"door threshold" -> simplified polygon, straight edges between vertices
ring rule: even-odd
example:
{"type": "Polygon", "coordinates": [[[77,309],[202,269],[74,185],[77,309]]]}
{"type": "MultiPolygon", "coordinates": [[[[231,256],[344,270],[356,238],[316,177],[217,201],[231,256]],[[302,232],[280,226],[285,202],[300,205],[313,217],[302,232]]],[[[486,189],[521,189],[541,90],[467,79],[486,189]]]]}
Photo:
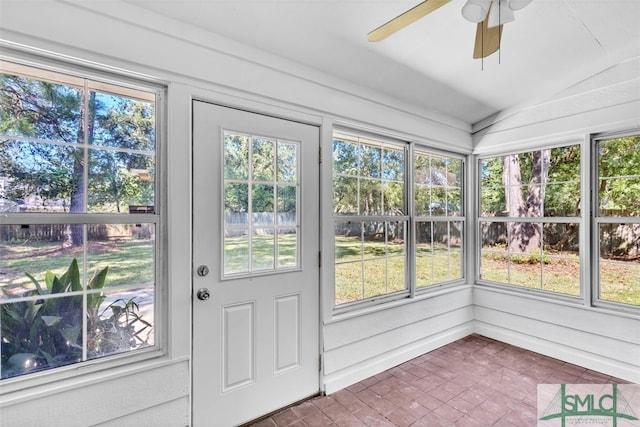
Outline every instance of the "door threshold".
{"type": "Polygon", "coordinates": [[[323,395],[323,393],[319,392],[305,398],[299,400],[288,405],[273,411],[248,422],[242,424],[237,427],[247,427],[253,424],[269,418],[276,414],[310,400],[316,397],[323,395]]]}

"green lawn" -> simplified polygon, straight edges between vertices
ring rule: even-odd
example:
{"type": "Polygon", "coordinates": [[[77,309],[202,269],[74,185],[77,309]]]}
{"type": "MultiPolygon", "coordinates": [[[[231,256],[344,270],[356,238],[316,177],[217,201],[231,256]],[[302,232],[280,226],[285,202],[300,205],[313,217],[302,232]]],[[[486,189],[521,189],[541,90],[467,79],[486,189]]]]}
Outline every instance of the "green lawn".
{"type": "MultiPolygon", "coordinates": [[[[580,295],[580,267],[579,260],[575,254],[561,253],[550,255],[545,255],[543,263],[539,256],[528,257],[521,255],[514,255],[508,262],[506,252],[494,249],[482,252],[481,278],[486,280],[542,290],[551,292],[576,296],[580,295]]],[[[640,305],[640,261],[612,261],[601,259],[600,264],[601,298],[604,300],[634,305],[640,305]]]]}
{"type": "Polygon", "coordinates": [[[224,242],[224,270],[225,274],[244,273],[251,271],[272,270],[275,268],[294,268],[297,264],[297,253],[298,245],[296,233],[277,234],[277,254],[274,236],[270,234],[262,235],[254,235],[251,239],[251,253],[249,250],[249,236],[233,237],[225,237],[224,242]],[[251,269],[249,266],[249,257],[251,257],[251,269]]]}
{"type": "Polygon", "coordinates": [[[143,241],[123,241],[91,242],[88,247],[86,267],[82,265],[83,254],[81,247],[63,248],[59,242],[50,242],[6,243],[0,244],[0,286],[13,293],[19,293],[35,287],[25,273],[30,273],[39,281],[43,282],[46,271],[51,271],[59,276],[66,271],[74,257],[78,260],[82,272],[86,269],[89,280],[98,271],[108,265],[109,269],[107,277],[106,286],[132,286],[154,283],[154,267],[153,242],[145,240],[143,241]]]}
{"type": "MultiPolygon", "coordinates": [[[[336,304],[340,304],[392,293],[405,290],[405,264],[404,245],[400,242],[387,242],[376,240],[367,240],[363,242],[357,237],[336,236],[336,259],[335,272],[336,304]]],[[[458,279],[462,277],[460,258],[460,248],[455,247],[449,248],[445,245],[436,245],[432,248],[428,245],[419,245],[418,250],[417,267],[417,287],[423,287],[458,279]]]]}

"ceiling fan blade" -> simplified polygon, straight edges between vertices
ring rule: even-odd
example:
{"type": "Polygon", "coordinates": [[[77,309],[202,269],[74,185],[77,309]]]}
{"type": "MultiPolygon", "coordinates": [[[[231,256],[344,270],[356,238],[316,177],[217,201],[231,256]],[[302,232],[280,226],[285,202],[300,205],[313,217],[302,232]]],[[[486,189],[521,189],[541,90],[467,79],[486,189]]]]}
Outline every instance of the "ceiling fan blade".
{"type": "Polygon", "coordinates": [[[373,30],[367,35],[368,41],[373,42],[381,41],[387,37],[412,23],[437,9],[451,1],[452,0],[426,0],[421,3],[373,30]]]}
{"type": "Polygon", "coordinates": [[[483,58],[488,56],[497,51],[500,47],[501,37],[503,29],[503,25],[489,28],[488,25],[489,16],[485,20],[477,24],[477,28],[475,42],[473,57],[475,59],[483,58]]]}

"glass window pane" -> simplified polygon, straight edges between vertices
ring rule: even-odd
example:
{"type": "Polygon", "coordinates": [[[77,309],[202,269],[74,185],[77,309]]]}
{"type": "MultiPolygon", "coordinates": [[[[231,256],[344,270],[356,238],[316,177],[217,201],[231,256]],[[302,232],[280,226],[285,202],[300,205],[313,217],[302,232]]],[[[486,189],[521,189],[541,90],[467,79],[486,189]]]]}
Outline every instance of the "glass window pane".
{"type": "Polygon", "coordinates": [[[280,185],[277,192],[278,202],[277,208],[278,212],[278,225],[297,225],[297,218],[296,214],[297,210],[297,187],[280,185]]]}
{"type": "Polygon", "coordinates": [[[507,250],[508,241],[507,228],[507,224],[500,222],[481,222],[481,262],[480,275],[481,279],[496,282],[505,283],[509,283],[509,258],[507,250]]]}
{"type": "Polygon", "coordinates": [[[363,143],[361,150],[361,162],[359,171],[359,175],[365,177],[378,178],[382,178],[382,149],[378,146],[364,145],[363,143]]]}
{"type": "Polygon", "coordinates": [[[575,181],[558,184],[550,184],[546,185],[544,197],[544,216],[579,216],[580,212],[580,197],[581,191],[580,182],[575,181]]]}
{"type": "Polygon", "coordinates": [[[363,265],[359,262],[348,262],[335,265],[335,304],[338,305],[363,299],[363,265]]]}
{"type": "Polygon", "coordinates": [[[249,233],[248,229],[226,229],[225,232],[223,253],[224,251],[223,259],[224,271],[224,275],[243,273],[249,272],[249,233]]]}
{"type": "Polygon", "coordinates": [[[0,145],[0,174],[4,193],[3,210],[7,212],[37,212],[46,213],[63,212],[80,213],[84,212],[84,206],[82,181],[83,173],[83,150],[67,146],[62,146],[44,143],[13,141],[3,141],[0,145]]]}
{"type": "Polygon", "coordinates": [[[438,186],[434,186],[431,190],[431,200],[429,204],[429,215],[436,216],[445,216],[450,208],[453,208],[453,206],[448,206],[447,199],[447,192],[445,187],[438,186]]]}
{"type": "Polygon", "coordinates": [[[90,91],[88,103],[89,107],[90,126],[89,143],[117,148],[147,151],[155,151],[156,142],[155,121],[155,103],[133,99],[129,97],[113,94],[90,91]]]}
{"type": "Polygon", "coordinates": [[[415,153],[414,158],[414,182],[417,184],[431,184],[431,181],[429,177],[430,160],[430,156],[423,154],[415,153]]]}
{"type": "Polygon", "coordinates": [[[249,175],[248,174],[249,169],[248,165],[249,157],[249,137],[244,135],[240,135],[226,131],[224,133],[224,177],[227,179],[248,179],[249,175]]]}
{"type": "Polygon", "coordinates": [[[345,174],[353,176],[357,176],[359,172],[361,146],[359,144],[352,142],[338,139],[334,139],[333,144],[333,168],[334,174],[345,174]]]}
{"type": "Polygon", "coordinates": [[[462,197],[461,188],[449,187],[448,189],[447,187],[445,211],[446,216],[457,216],[461,215],[462,211],[462,197]]]}
{"type": "Polygon", "coordinates": [[[358,179],[344,176],[335,176],[333,180],[333,204],[334,214],[339,215],[356,215],[358,212],[358,197],[359,193],[358,188],[358,179]]]}
{"type": "Polygon", "coordinates": [[[640,153],[640,134],[598,142],[598,197],[601,216],[640,216],[640,153]]]}
{"type": "Polygon", "coordinates": [[[368,222],[363,222],[363,254],[364,258],[369,258],[382,257],[386,255],[386,237],[385,222],[381,221],[372,221],[368,222]]]}
{"type": "Polygon", "coordinates": [[[384,295],[388,293],[387,286],[387,259],[374,259],[363,262],[364,280],[363,278],[364,293],[363,298],[369,298],[384,295]]]}
{"type": "MultiPolygon", "coordinates": [[[[640,176],[632,178],[600,179],[599,183],[600,187],[599,192],[600,202],[599,209],[600,207],[599,216],[635,216],[640,214],[640,176]]],[[[637,169],[640,173],[640,164],[637,169]]]]}
{"type": "Polygon", "coordinates": [[[383,213],[382,198],[382,181],[377,179],[363,179],[360,180],[359,202],[359,215],[380,215],[383,213]]]}
{"type": "Polygon", "coordinates": [[[82,361],[83,349],[82,335],[83,312],[83,295],[77,294],[72,296],[54,297],[50,295],[38,296],[25,301],[13,303],[7,302],[0,305],[0,323],[2,327],[2,339],[0,343],[2,361],[1,378],[6,378],[53,368],[82,361]]]}
{"type": "Polygon", "coordinates": [[[251,240],[251,252],[252,256],[251,269],[253,271],[266,270],[271,270],[275,268],[275,230],[270,228],[265,228],[261,229],[254,229],[251,240]]]}
{"type": "Polygon", "coordinates": [[[423,185],[416,185],[414,188],[414,205],[415,215],[420,216],[426,216],[430,214],[429,207],[431,199],[431,187],[423,185]]]}
{"type": "Polygon", "coordinates": [[[1,125],[2,133],[9,136],[14,136],[72,143],[83,142],[84,138],[81,122],[83,114],[83,90],[79,87],[59,84],[28,77],[0,73],[0,105],[2,105],[1,125]]]}
{"type": "Polygon", "coordinates": [[[463,237],[464,233],[463,232],[464,223],[458,221],[456,222],[449,222],[449,233],[447,237],[448,249],[448,275],[447,280],[453,280],[462,279],[464,275],[463,272],[463,261],[462,257],[463,237]]]}
{"type": "Polygon", "coordinates": [[[262,138],[254,138],[252,141],[252,151],[251,155],[252,163],[252,179],[255,181],[273,181],[275,177],[274,173],[275,163],[275,142],[276,141],[262,138]]]}
{"type": "Polygon", "coordinates": [[[431,156],[430,171],[430,184],[437,186],[444,186],[448,185],[451,180],[451,183],[455,182],[455,177],[450,177],[448,173],[447,166],[447,159],[437,156],[431,156]]]}
{"type": "Polygon", "coordinates": [[[267,185],[260,184],[252,186],[252,209],[253,221],[255,225],[274,224],[274,202],[275,194],[273,185],[267,185]]]}
{"type": "MultiPolygon", "coordinates": [[[[45,293],[52,292],[54,276],[60,278],[69,268],[73,260],[77,260],[78,274],[82,274],[83,270],[82,260],[83,248],[83,224],[39,224],[35,225],[0,225],[0,299],[22,297],[36,291],[38,286],[45,293]],[[74,245],[72,234],[78,239],[78,243],[74,245]]],[[[61,291],[56,284],[56,292],[61,291]]]]}
{"type": "Polygon", "coordinates": [[[130,351],[154,345],[154,287],[141,287],[127,290],[118,289],[99,292],[91,292],[87,294],[87,353],[88,359],[92,359],[130,351]]]}
{"type": "Polygon", "coordinates": [[[575,296],[580,296],[580,263],[578,257],[564,257],[552,255],[547,255],[545,252],[543,260],[543,290],[558,293],[575,296]]]}
{"type": "Polygon", "coordinates": [[[449,177],[448,181],[449,185],[454,187],[461,188],[463,183],[463,163],[461,159],[457,159],[447,158],[447,166],[449,177]]]}
{"type": "Polygon", "coordinates": [[[99,274],[102,270],[107,269],[105,287],[138,287],[144,285],[154,286],[155,280],[155,271],[154,267],[155,251],[155,229],[154,224],[88,224],[87,229],[87,269],[89,282],[95,277],[99,278],[99,274]]]}
{"type": "Polygon", "coordinates": [[[507,230],[509,238],[508,247],[510,253],[515,254],[522,254],[529,253],[541,250],[542,234],[542,224],[538,223],[507,222],[507,230]]]}
{"type": "Polygon", "coordinates": [[[278,267],[283,268],[293,268],[298,267],[298,245],[299,247],[297,230],[294,228],[278,229],[278,267]]]}
{"type": "Polygon", "coordinates": [[[387,247],[386,251],[389,256],[400,255],[404,255],[406,251],[405,246],[405,222],[401,221],[396,222],[387,222],[386,226],[387,232],[387,247]]]}
{"type": "Polygon", "coordinates": [[[385,181],[383,185],[384,214],[389,215],[404,215],[405,211],[404,204],[404,183],[392,181],[393,182],[385,181]]]}
{"type": "Polygon", "coordinates": [[[294,143],[290,143],[278,142],[278,171],[277,180],[280,182],[297,183],[298,153],[298,144],[294,143]]]}
{"type": "Polygon", "coordinates": [[[504,187],[483,187],[481,189],[481,216],[502,216],[507,214],[506,209],[506,203],[504,187]]]}
{"type": "Polygon", "coordinates": [[[359,260],[362,258],[363,244],[361,236],[362,228],[362,222],[357,222],[348,221],[346,222],[335,222],[335,259],[336,263],[353,260],[355,259],[359,260]]]}
{"type": "Polygon", "coordinates": [[[416,222],[416,275],[417,273],[416,282],[418,287],[428,286],[434,283],[433,273],[434,263],[433,228],[433,222],[416,222]]]}
{"type": "Polygon", "coordinates": [[[237,222],[230,219],[234,217],[234,215],[241,214],[245,215],[248,214],[249,210],[248,184],[244,183],[236,183],[232,182],[230,183],[225,183],[224,186],[225,218],[226,224],[231,224],[237,222]]]}
{"type": "Polygon", "coordinates": [[[619,223],[599,224],[600,259],[599,264],[599,281],[600,285],[599,294],[600,299],[608,301],[640,306],[640,224],[619,223]]]}
{"type": "Polygon", "coordinates": [[[395,150],[387,148],[384,149],[383,168],[383,177],[388,180],[393,180],[402,182],[404,179],[404,172],[405,158],[404,151],[400,150],[395,150]]]}
{"type": "Polygon", "coordinates": [[[97,150],[91,149],[89,155],[88,212],[105,213],[155,213],[155,162],[153,156],[116,151],[97,150]]]}
{"type": "Polygon", "coordinates": [[[580,181],[581,160],[580,145],[573,145],[573,146],[553,148],[551,151],[547,181],[549,183],[566,183],[580,181]]]}

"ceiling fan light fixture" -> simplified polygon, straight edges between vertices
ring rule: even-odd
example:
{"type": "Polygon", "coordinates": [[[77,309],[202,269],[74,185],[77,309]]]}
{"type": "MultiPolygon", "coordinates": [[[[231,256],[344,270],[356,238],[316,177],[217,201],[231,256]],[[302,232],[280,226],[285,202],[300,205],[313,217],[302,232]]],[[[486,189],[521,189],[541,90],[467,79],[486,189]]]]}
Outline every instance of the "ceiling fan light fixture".
{"type": "Polygon", "coordinates": [[[507,0],[493,0],[493,4],[490,10],[489,14],[488,23],[488,27],[491,28],[511,22],[515,20],[515,15],[513,10],[509,6],[507,0]]]}
{"type": "Polygon", "coordinates": [[[478,23],[483,21],[486,17],[490,7],[492,0],[467,0],[466,4],[462,7],[462,14],[465,19],[470,22],[474,23],[478,23]]]}
{"type": "Polygon", "coordinates": [[[513,11],[516,11],[521,9],[525,7],[529,4],[530,4],[532,0],[508,0],[508,4],[509,8],[513,11]]]}

